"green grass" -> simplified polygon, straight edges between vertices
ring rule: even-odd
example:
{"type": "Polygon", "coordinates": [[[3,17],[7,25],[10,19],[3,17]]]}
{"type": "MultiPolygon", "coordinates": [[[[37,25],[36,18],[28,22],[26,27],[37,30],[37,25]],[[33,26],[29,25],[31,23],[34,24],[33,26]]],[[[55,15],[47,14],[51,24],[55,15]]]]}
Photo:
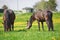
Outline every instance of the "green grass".
{"type": "Polygon", "coordinates": [[[25,30],[26,25],[26,21],[29,19],[32,14],[33,13],[28,13],[24,14],[16,14],[16,18],[15,23],[14,31],[6,32],[5,33],[3,28],[2,21],[3,23],[2,19],[2,16],[0,16],[0,40],[60,40],[60,14],[55,13],[57,14],[53,14],[53,18],[54,26],[55,31],[48,31],[48,29],[46,24],[45,22],[44,27],[45,31],[42,30],[42,26],[41,29],[41,31],[38,31],[37,22],[35,21],[32,26],[30,30],[25,30]]]}
{"type": "Polygon", "coordinates": [[[4,14],[0,13],[0,17],[4,14]]]}

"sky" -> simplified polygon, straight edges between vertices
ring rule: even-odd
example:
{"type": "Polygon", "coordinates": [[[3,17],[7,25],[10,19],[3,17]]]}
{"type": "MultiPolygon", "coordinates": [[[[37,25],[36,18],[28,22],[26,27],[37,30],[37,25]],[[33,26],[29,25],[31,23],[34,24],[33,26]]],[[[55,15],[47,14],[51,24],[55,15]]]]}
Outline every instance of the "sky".
{"type": "MultiPolygon", "coordinates": [[[[25,7],[33,7],[33,5],[34,5],[38,2],[42,0],[0,0],[0,9],[3,5],[7,5],[10,9],[16,10],[20,10],[25,7]]],[[[60,11],[60,0],[56,0],[57,5],[57,9],[60,11]]]]}
{"type": "Polygon", "coordinates": [[[56,8],[59,12],[60,10],[60,0],[56,0],[57,6],[56,8]]]}

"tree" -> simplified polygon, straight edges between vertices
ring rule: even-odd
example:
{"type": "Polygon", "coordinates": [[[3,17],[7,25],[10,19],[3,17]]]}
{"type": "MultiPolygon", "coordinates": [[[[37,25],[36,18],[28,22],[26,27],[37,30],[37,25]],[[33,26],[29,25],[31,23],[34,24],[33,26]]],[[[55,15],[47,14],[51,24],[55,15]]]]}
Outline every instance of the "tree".
{"type": "Polygon", "coordinates": [[[57,0],[49,0],[48,2],[48,6],[50,10],[55,11],[56,9],[56,7],[57,5],[55,1],[57,0]]]}
{"type": "Polygon", "coordinates": [[[3,5],[2,8],[4,9],[8,9],[7,5],[3,5]]]}
{"type": "Polygon", "coordinates": [[[55,0],[48,0],[50,1],[41,0],[41,2],[36,3],[34,6],[35,9],[42,9],[42,10],[46,9],[53,10],[53,11],[56,10],[56,6],[57,6],[55,2],[55,0]]]}
{"type": "Polygon", "coordinates": [[[42,10],[46,9],[46,1],[42,0],[42,1],[35,4],[34,7],[36,9],[42,9],[42,10]]]}

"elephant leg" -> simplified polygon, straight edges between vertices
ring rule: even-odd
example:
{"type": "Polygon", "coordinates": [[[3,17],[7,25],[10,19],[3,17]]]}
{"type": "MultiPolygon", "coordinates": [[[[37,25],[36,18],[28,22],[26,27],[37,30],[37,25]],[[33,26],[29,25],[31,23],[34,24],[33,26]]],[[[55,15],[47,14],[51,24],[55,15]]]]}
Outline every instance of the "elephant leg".
{"type": "Polygon", "coordinates": [[[14,32],[14,22],[12,25],[12,29],[14,32]]]}
{"type": "Polygon", "coordinates": [[[44,29],[43,22],[41,22],[42,26],[43,31],[44,29]]]}
{"type": "Polygon", "coordinates": [[[48,27],[48,31],[50,31],[50,22],[48,21],[46,21],[48,27]]]}
{"type": "Polygon", "coordinates": [[[10,23],[9,30],[10,32],[11,30],[11,25],[10,23]]]}
{"type": "Polygon", "coordinates": [[[38,26],[40,32],[40,24],[38,20],[38,26]]]}
{"type": "Polygon", "coordinates": [[[52,31],[54,31],[53,23],[52,19],[50,23],[52,31]]]}

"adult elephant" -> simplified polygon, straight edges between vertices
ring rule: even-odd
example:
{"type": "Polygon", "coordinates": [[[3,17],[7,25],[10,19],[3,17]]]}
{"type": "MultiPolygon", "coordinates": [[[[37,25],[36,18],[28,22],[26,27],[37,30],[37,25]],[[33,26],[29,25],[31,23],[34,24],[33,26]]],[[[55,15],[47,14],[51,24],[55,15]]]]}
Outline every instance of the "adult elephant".
{"type": "Polygon", "coordinates": [[[53,32],[53,30],[54,30],[52,17],[53,15],[53,13],[51,11],[47,10],[40,10],[39,8],[39,10],[33,13],[33,16],[32,14],[30,18],[27,22],[27,29],[30,29],[32,26],[32,24],[36,19],[38,23],[38,27],[40,31],[40,23],[38,22],[41,22],[43,31],[44,29],[43,22],[46,22],[48,27],[49,32],[51,28],[53,32]]]}
{"type": "Polygon", "coordinates": [[[9,31],[14,30],[14,26],[15,14],[13,10],[9,9],[4,9],[3,21],[4,29],[4,31],[9,31]]]}

